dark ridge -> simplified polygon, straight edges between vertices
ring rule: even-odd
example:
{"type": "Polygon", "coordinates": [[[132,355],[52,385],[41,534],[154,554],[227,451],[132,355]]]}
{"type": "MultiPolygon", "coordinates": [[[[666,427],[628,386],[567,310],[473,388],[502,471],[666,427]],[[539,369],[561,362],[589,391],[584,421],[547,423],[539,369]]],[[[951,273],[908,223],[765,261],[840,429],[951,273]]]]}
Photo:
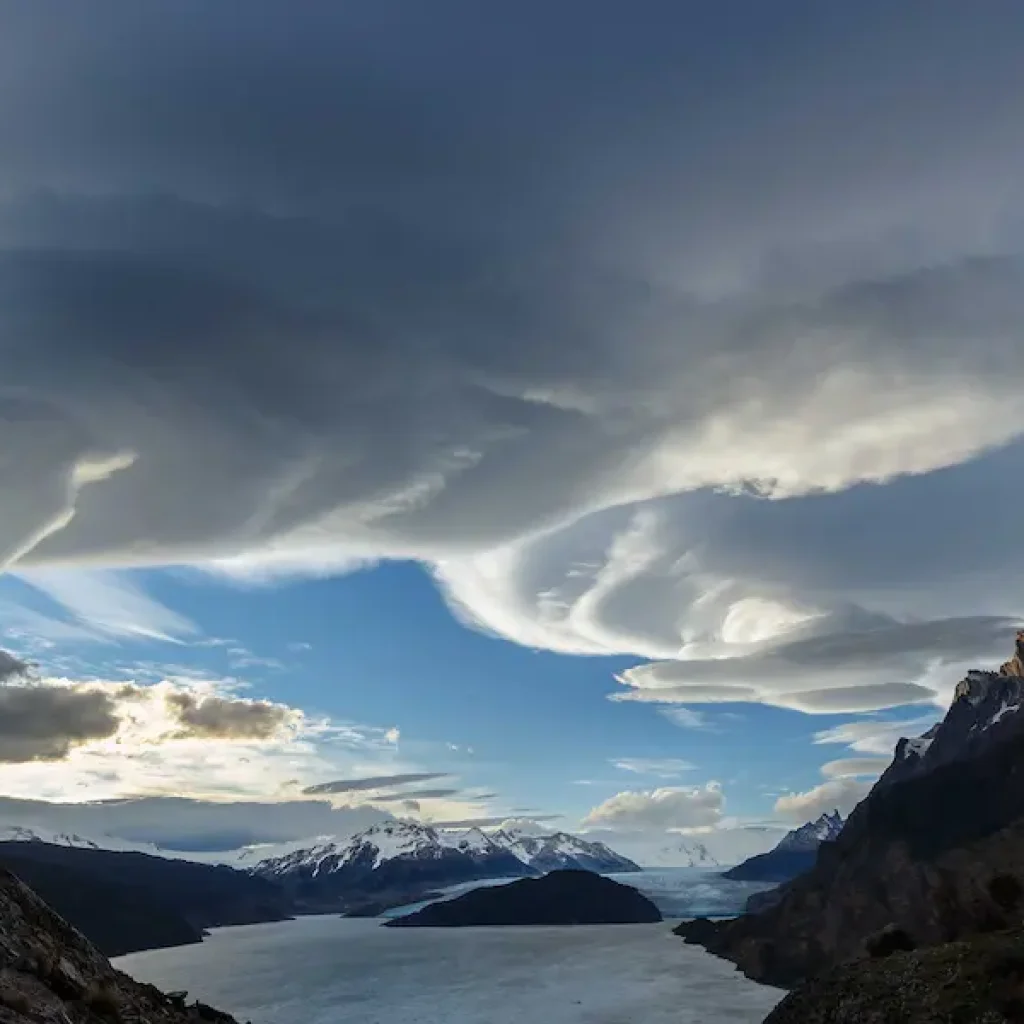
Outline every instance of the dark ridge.
{"type": "Polygon", "coordinates": [[[662,921],[661,914],[652,902],[633,888],[596,874],[578,870],[558,870],[539,878],[522,879],[505,885],[479,888],[453,900],[436,902],[408,916],[387,921],[385,927],[440,927],[652,923],[662,921]]]}
{"type": "Polygon", "coordinates": [[[140,853],[69,847],[39,842],[4,842],[0,844],[0,864],[18,875],[108,956],[200,941],[206,928],[281,920],[289,916],[290,903],[284,893],[272,883],[225,866],[201,864],[140,853]]]}

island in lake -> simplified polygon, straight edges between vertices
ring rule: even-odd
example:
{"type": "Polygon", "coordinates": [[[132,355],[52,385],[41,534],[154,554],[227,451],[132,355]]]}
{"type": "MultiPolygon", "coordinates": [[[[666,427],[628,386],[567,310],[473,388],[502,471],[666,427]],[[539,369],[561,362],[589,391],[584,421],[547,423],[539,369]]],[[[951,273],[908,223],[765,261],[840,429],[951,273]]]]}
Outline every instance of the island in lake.
{"type": "Polygon", "coordinates": [[[385,922],[385,927],[438,927],[657,923],[663,919],[656,906],[636,889],[591,872],[579,870],[557,870],[539,878],[527,878],[504,885],[476,889],[452,900],[435,902],[414,913],[385,922]]]}

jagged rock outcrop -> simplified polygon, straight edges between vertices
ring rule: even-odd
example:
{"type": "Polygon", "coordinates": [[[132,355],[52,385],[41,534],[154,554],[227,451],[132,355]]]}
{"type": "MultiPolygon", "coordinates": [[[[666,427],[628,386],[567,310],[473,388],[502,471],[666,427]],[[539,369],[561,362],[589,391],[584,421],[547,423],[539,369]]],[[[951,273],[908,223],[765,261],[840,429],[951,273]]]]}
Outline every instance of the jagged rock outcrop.
{"type": "Polygon", "coordinates": [[[661,921],[662,917],[655,905],[637,890],[600,875],[582,870],[568,869],[554,871],[541,878],[524,879],[504,885],[479,888],[455,899],[436,902],[412,914],[386,922],[386,927],[450,927],[496,925],[554,925],[652,923],[661,921]]]}
{"type": "Polygon", "coordinates": [[[97,949],[53,911],[16,876],[0,868],[0,1024],[99,1024],[113,1022],[156,1024],[235,1024],[234,1017],[198,1002],[188,1006],[183,995],[165,995],[153,986],[141,984],[113,968],[97,949]]]}
{"type": "Polygon", "coordinates": [[[897,745],[893,762],[879,780],[880,787],[922,775],[943,764],[979,755],[1012,734],[1024,729],[1024,717],[1018,714],[1024,703],[1024,629],[1016,634],[1014,655],[996,671],[971,670],[956,687],[953,701],[945,718],[920,737],[901,739],[897,745]]]}
{"type": "MultiPolygon", "coordinates": [[[[723,877],[733,880],[742,881],[786,882],[809,870],[815,864],[820,846],[837,838],[843,826],[842,815],[836,811],[822,815],[816,820],[791,831],[770,851],[750,858],[723,873],[723,877]]],[[[755,894],[762,900],[767,899],[766,894],[755,894]]]]}
{"type": "MultiPolygon", "coordinates": [[[[837,839],[820,847],[815,867],[776,891],[777,902],[760,912],[695,932],[685,922],[677,932],[731,960],[755,980],[788,987],[845,961],[863,956],[865,940],[890,924],[904,930],[919,946],[929,946],[1019,924],[1024,916],[1024,901],[1007,896],[1024,887],[1024,722],[1016,696],[1024,693],[1024,679],[1010,674],[1020,663],[1024,635],[1017,635],[1017,654],[998,672],[969,674],[944,720],[909,758],[909,768],[888,771],[851,815],[837,839]]],[[[909,744],[902,740],[897,749],[906,752],[909,744]]]]}
{"type": "Polygon", "coordinates": [[[787,996],[766,1019],[764,1024],[1002,1024],[1024,1020],[1024,935],[1019,931],[994,934],[911,952],[896,952],[884,958],[870,958],[832,969],[787,996]]]}

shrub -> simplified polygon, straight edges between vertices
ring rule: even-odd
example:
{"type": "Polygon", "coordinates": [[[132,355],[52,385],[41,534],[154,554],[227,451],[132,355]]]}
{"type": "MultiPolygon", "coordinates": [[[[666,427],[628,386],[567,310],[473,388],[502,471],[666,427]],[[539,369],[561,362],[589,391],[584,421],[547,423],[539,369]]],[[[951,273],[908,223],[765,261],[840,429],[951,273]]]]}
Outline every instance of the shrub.
{"type": "Polygon", "coordinates": [[[98,1016],[110,1020],[117,1021],[121,1020],[121,1011],[119,995],[116,989],[109,979],[102,979],[92,982],[84,995],[82,1000],[89,1009],[98,1016]]]}
{"type": "Polygon", "coordinates": [[[1008,874],[1000,874],[992,878],[988,885],[989,894],[995,903],[1004,911],[1011,912],[1018,908],[1024,895],[1024,886],[1015,876],[1008,874]]]}
{"type": "Polygon", "coordinates": [[[890,925],[868,939],[865,944],[868,955],[873,958],[884,958],[896,952],[904,951],[908,952],[914,950],[916,944],[907,931],[894,925],[890,925]]]}

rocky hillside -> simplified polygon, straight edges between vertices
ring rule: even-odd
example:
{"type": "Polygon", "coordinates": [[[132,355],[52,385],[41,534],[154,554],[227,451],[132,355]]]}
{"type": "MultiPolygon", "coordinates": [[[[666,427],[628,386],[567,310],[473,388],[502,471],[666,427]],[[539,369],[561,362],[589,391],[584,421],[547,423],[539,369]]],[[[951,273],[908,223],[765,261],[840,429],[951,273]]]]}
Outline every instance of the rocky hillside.
{"type": "Polygon", "coordinates": [[[917,951],[895,952],[886,958],[868,958],[832,969],[787,996],[766,1019],[765,1024],[1003,1024],[1024,1020],[1024,935],[1019,930],[988,935],[917,951]]]}
{"type": "Polygon", "coordinates": [[[823,843],[835,841],[843,826],[843,819],[837,810],[830,814],[823,814],[816,820],[791,831],[770,851],[750,858],[723,873],[730,880],[744,881],[787,882],[808,870],[815,864],[819,848],[823,843]]]}
{"type": "Polygon", "coordinates": [[[101,1024],[105,1022],[144,1022],[148,1024],[234,1024],[233,1018],[199,1002],[188,1007],[184,996],[171,997],[148,985],[143,985],[115,970],[97,949],[53,911],[17,877],[0,868],[0,1024],[101,1024]]]}
{"type": "Polygon", "coordinates": [[[594,873],[578,870],[557,870],[541,878],[525,879],[504,885],[479,888],[455,899],[435,902],[415,913],[387,921],[385,927],[438,927],[654,923],[662,920],[660,912],[648,898],[631,887],[594,873]]]}
{"type": "Polygon", "coordinates": [[[813,869],[781,888],[776,905],[731,922],[680,926],[680,933],[733,961],[751,978],[789,987],[814,974],[862,954],[866,939],[888,925],[899,926],[920,946],[946,942],[1020,923],[1024,907],[1009,895],[1022,887],[1024,856],[1024,717],[1020,713],[1024,665],[1024,634],[1018,634],[1015,657],[996,672],[972,672],[957,689],[955,700],[943,722],[917,743],[900,741],[896,762],[852,814],[835,842],[823,845],[813,869]]]}

